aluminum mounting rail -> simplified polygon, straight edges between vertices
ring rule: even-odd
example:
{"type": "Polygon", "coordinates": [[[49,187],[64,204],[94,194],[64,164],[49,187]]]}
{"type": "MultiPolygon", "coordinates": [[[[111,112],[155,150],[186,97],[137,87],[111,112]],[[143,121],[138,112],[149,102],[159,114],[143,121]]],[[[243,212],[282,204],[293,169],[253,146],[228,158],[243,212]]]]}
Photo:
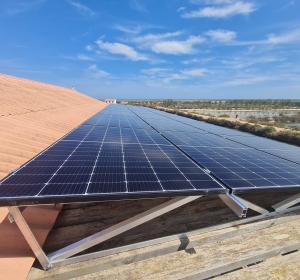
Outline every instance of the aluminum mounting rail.
{"type": "MultiPolygon", "coordinates": [[[[177,197],[169,200],[163,203],[116,224],[76,242],[47,255],[45,253],[39,244],[21,212],[19,207],[14,206],[9,208],[9,219],[16,224],[38,260],[43,268],[46,270],[61,263],[68,263],[68,264],[82,260],[87,260],[96,256],[101,256],[101,251],[94,253],[79,255],[77,255],[85,250],[123,233],[180,207],[196,200],[203,196],[188,196],[184,197],[177,197]]],[[[246,217],[247,210],[251,209],[259,213],[259,215],[237,222],[241,224],[254,220],[259,220],[289,212],[300,207],[291,207],[300,202],[300,194],[291,197],[273,206],[275,211],[271,212],[243,198],[230,194],[225,195],[219,195],[219,197],[238,217],[242,218],[246,217]]],[[[187,242],[186,237],[183,232],[180,236],[183,236],[184,242],[187,242]]],[[[107,250],[108,251],[117,252],[118,248],[107,250]]],[[[154,239],[153,241],[146,241],[147,244],[155,243],[154,239]]],[[[125,247],[135,246],[134,244],[125,247]]],[[[171,237],[165,237],[166,240],[171,237]]],[[[231,224],[237,223],[236,221],[231,224]]]]}
{"type": "Polygon", "coordinates": [[[293,206],[299,203],[300,203],[300,193],[298,193],[272,206],[275,211],[277,211],[284,210],[293,206]]]}
{"type": "Polygon", "coordinates": [[[177,197],[169,200],[159,205],[139,214],[92,235],[89,236],[79,241],[69,245],[52,253],[47,256],[39,244],[18,207],[9,207],[10,220],[15,222],[27,242],[31,248],[34,254],[42,266],[45,270],[49,269],[54,261],[62,260],[72,256],[103,242],[131,229],[147,222],[164,214],[176,209],[197,199],[203,196],[188,196],[184,197],[177,197]]]}

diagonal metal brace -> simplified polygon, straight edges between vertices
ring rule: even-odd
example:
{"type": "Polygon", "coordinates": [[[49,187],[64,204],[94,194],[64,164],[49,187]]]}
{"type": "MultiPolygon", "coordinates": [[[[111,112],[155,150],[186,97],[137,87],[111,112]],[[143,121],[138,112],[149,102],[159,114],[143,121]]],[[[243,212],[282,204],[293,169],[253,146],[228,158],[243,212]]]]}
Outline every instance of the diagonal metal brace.
{"type": "Polygon", "coordinates": [[[68,258],[83,251],[107,240],[122,233],[153,219],[184,205],[193,201],[201,197],[202,196],[189,196],[187,197],[180,197],[169,200],[157,206],[139,214],[112,226],[99,232],[89,236],[79,241],[69,245],[50,254],[48,256],[51,262],[52,262],[68,258]]]}
{"type": "Polygon", "coordinates": [[[15,222],[22,234],[25,239],[32,250],[34,254],[39,261],[41,265],[45,270],[49,268],[50,266],[50,262],[48,258],[40,245],[34,235],[29,226],[18,207],[10,207],[8,208],[9,212],[9,218],[11,222],[15,222]]]}
{"type": "Polygon", "coordinates": [[[284,210],[293,206],[299,203],[300,203],[300,193],[295,195],[294,195],[278,203],[273,205],[272,207],[275,211],[279,211],[284,210]]]}

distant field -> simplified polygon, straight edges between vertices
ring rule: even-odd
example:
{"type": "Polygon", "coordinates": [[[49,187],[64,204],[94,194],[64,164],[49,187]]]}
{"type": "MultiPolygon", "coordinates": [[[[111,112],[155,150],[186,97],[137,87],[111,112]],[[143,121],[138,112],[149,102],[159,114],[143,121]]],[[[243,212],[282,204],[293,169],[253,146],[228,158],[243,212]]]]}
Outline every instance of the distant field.
{"type": "Polygon", "coordinates": [[[295,144],[300,146],[300,100],[146,100],[144,101],[140,100],[138,101],[130,101],[129,104],[134,105],[146,106],[162,110],[192,118],[216,124],[249,132],[258,135],[275,139],[286,142],[295,144]]]}
{"type": "Polygon", "coordinates": [[[130,104],[143,104],[149,106],[158,106],[170,108],[189,109],[199,109],[222,110],[255,110],[286,109],[300,109],[300,99],[294,100],[238,100],[177,100],[173,100],[169,99],[167,100],[141,100],[129,101],[130,104]]]}
{"type": "Polygon", "coordinates": [[[289,128],[297,130],[300,130],[300,109],[290,108],[292,109],[280,109],[258,110],[221,110],[199,109],[178,109],[184,112],[202,115],[214,117],[223,118],[234,120],[246,121],[246,122],[259,124],[266,125],[271,125],[280,128],[289,128]]]}

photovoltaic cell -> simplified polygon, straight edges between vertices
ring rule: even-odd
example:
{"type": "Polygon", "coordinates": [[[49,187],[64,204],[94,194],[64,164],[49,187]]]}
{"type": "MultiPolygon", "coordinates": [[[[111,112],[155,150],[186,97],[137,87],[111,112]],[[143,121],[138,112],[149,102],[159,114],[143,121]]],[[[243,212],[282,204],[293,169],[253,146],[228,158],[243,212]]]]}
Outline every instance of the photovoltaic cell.
{"type": "MultiPolygon", "coordinates": [[[[147,108],[148,109],[142,108],[138,110],[147,111],[142,114],[149,117],[149,112],[151,112],[151,117],[154,121],[155,125],[158,125],[158,130],[162,129],[164,132],[168,132],[168,127],[174,127],[171,130],[178,132],[187,132],[192,133],[193,131],[197,131],[202,134],[211,134],[234,141],[237,145],[239,144],[248,146],[282,158],[300,164],[300,151],[299,147],[280,142],[251,134],[203,122],[187,118],[180,116],[167,113],[147,108]],[[161,121],[159,123],[155,121],[159,118],[152,115],[158,115],[161,121]],[[185,129],[181,128],[185,126],[187,127],[185,129]]],[[[219,147],[218,143],[215,147],[219,147]]]]}
{"type": "Polygon", "coordinates": [[[0,185],[0,205],[21,205],[35,203],[45,203],[117,199],[214,193],[238,192],[269,189],[276,190],[300,187],[300,175],[299,148],[294,146],[281,143],[230,129],[224,128],[147,108],[127,106],[112,105],[95,115],[52,146],[4,179],[0,185]]]}
{"type": "MultiPolygon", "coordinates": [[[[147,108],[136,107],[129,108],[137,114],[178,148],[204,168],[220,182],[224,183],[228,188],[235,192],[260,189],[283,189],[296,188],[300,187],[300,168],[299,163],[300,153],[300,149],[294,146],[236,131],[193,120],[147,108]]],[[[197,173],[194,178],[199,176],[197,173]]]]}
{"type": "Polygon", "coordinates": [[[52,146],[3,180],[0,185],[0,205],[63,202],[114,199],[126,199],[132,197],[170,196],[187,194],[224,193],[229,191],[208,174],[191,159],[179,150],[158,132],[125,106],[109,106],[75,129],[52,146]]]}
{"type": "Polygon", "coordinates": [[[256,136],[246,136],[248,137],[242,136],[227,136],[227,138],[234,141],[251,147],[255,147],[257,149],[265,152],[282,158],[287,159],[296,163],[300,164],[300,148],[289,144],[283,143],[273,140],[262,137],[256,136]]]}

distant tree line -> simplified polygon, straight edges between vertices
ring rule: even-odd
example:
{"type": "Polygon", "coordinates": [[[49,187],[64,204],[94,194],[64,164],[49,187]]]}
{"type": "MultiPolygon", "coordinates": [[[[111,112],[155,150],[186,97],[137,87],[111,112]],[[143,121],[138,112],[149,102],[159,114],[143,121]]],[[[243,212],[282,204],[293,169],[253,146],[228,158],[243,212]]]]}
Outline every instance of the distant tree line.
{"type": "Polygon", "coordinates": [[[251,133],[256,135],[265,137],[292,144],[300,146],[300,132],[295,130],[287,130],[277,131],[274,127],[270,126],[263,126],[258,124],[242,123],[238,121],[235,121],[218,118],[213,117],[205,118],[202,116],[177,110],[166,108],[158,108],[162,111],[168,112],[201,121],[203,121],[217,125],[251,133]]]}
{"type": "Polygon", "coordinates": [[[259,110],[282,109],[300,109],[300,100],[282,100],[276,99],[256,100],[247,99],[239,100],[241,99],[218,100],[183,100],[166,99],[162,100],[151,100],[133,101],[129,101],[129,104],[134,105],[148,106],[155,107],[161,107],[177,109],[201,109],[224,110],[259,110]]]}

